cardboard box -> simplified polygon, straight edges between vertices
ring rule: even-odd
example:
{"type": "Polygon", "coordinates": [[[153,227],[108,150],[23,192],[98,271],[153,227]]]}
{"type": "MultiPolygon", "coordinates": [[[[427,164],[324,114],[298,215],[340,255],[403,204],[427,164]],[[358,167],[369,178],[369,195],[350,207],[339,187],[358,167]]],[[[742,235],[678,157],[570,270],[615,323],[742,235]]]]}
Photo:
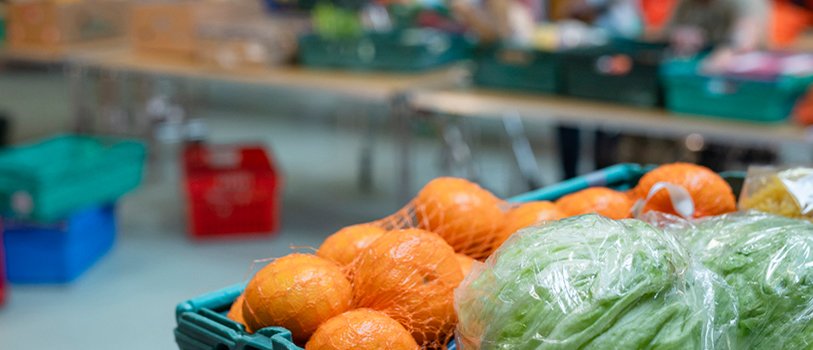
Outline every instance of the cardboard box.
{"type": "Polygon", "coordinates": [[[102,39],[108,39],[123,36],[126,32],[126,21],[129,5],[126,1],[106,0],[75,1],[40,1],[18,2],[9,4],[7,12],[8,45],[13,48],[46,48],[57,49],[65,45],[102,39]]]}
{"type": "Polygon", "coordinates": [[[261,10],[254,1],[242,0],[236,1],[163,1],[139,3],[134,4],[132,11],[131,24],[131,35],[134,49],[138,53],[142,54],[178,56],[193,59],[199,44],[199,28],[213,18],[229,17],[238,20],[245,15],[252,15],[261,10]]]}

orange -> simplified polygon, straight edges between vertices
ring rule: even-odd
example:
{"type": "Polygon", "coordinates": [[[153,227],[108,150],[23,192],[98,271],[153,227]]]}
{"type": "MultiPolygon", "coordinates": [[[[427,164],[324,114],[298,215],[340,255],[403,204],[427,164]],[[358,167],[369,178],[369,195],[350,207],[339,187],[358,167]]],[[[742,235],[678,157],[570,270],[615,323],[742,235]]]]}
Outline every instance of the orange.
{"type": "MultiPolygon", "coordinates": [[[[694,202],[695,210],[693,218],[716,215],[736,211],[736,200],[731,187],[723,178],[711,170],[705,167],[687,163],[674,163],[661,166],[644,175],[632,192],[632,196],[637,199],[645,199],[654,185],[660,182],[667,182],[684,188],[689,194],[694,202]]],[[[671,202],[671,198],[667,190],[663,189],[652,196],[647,202],[642,212],[655,211],[671,214],[676,214],[671,202]]]]}
{"type": "Polygon", "coordinates": [[[242,311],[244,300],[244,294],[240,294],[235,300],[230,308],[229,312],[227,314],[227,318],[232,320],[245,326],[246,324],[245,320],[243,316],[243,309],[242,311]]]}
{"type": "Polygon", "coordinates": [[[405,326],[420,346],[427,348],[442,348],[451,338],[456,322],[453,300],[454,289],[459,285],[463,278],[460,265],[453,249],[437,234],[418,229],[396,230],[384,235],[373,243],[354,261],[352,269],[353,279],[354,305],[358,307],[369,308],[383,312],[405,326]]]}
{"type": "Polygon", "coordinates": [[[607,188],[601,187],[593,187],[563,197],[556,201],[557,206],[566,216],[573,216],[591,213],[597,213],[611,219],[621,219],[631,217],[631,213],[634,202],[624,193],[607,188]]]}
{"type": "Polygon", "coordinates": [[[419,347],[408,331],[399,323],[383,313],[369,309],[359,309],[346,312],[327,321],[318,328],[305,346],[305,350],[417,350],[419,347]]]}
{"type": "Polygon", "coordinates": [[[465,255],[461,254],[456,254],[456,257],[460,266],[463,277],[467,276],[471,270],[475,261],[474,259],[465,255]]]}
{"type": "Polygon", "coordinates": [[[476,259],[483,259],[489,256],[494,243],[500,235],[503,218],[504,214],[500,207],[502,202],[490,192],[471,182],[464,179],[443,177],[433,180],[426,185],[419,193],[413,202],[418,227],[438,234],[454,248],[456,252],[470,256],[476,259]]]}
{"type": "Polygon", "coordinates": [[[255,331],[270,326],[284,327],[291,331],[294,341],[299,344],[304,343],[321,323],[349,309],[352,301],[352,288],[350,282],[343,273],[340,267],[331,261],[313,255],[303,254],[292,254],[276,260],[263,268],[251,279],[244,292],[243,314],[248,326],[255,331]]]}
{"type": "Polygon", "coordinates": [[[315,255],[335,262],[343,266],[350,264],[362,250],[386,232],[386,230],[376,225],[370,224],[360,224],[346,227],[328,237],[323,243],[315,255]]]}
{"type": "Polygon", "coordinates": [[[539,201],[533,202],[525,203],[510,210],[506,214],[502,237],[496,243],[495,249],[516,232],[523,228],[545,221],[562,219],[566,216],[554,203],[547,201],[539,201]]]}

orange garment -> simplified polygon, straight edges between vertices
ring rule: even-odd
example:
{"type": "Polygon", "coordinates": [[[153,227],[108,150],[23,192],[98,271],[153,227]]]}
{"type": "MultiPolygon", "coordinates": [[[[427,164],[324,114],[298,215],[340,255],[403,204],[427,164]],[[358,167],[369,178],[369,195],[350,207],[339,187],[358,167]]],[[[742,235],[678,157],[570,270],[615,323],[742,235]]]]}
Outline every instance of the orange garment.
{"type": "Polygon", "coordinates": [[[787,0],[773,0],[770,23],[771,35],[770,39],[772,46],[778,48],[786,47],[793,44],[813,23],[813,1],[806,1],[806,8],[793,3],[787,0]]]}
{"type": "Polygon", "coordinates": [[[675,8],[679,0],[640,0],[640,6],[645,26],[648,30],[658,30],[664,27],[670,19],[675,8]]]}

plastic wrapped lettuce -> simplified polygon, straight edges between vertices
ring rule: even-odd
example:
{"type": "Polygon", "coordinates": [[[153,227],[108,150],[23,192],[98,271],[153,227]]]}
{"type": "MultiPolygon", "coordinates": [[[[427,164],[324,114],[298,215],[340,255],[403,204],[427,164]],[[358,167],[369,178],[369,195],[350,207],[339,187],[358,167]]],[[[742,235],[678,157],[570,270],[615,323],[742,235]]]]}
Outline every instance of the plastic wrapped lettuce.
{"type": "Polygon", "coordinates": [[[596,215],[583,215],[525,229],[515,234],[482,265],[476,267],[456,291],[455,299],[459,320],[457,331],[458,344],[464,349],[728,349],[729,337],[737,320],[732,292],[718,276],[693,264],[688,253],[675,237],[638,220],[615,221],[596,215]]]}
{"type": "Polygon", "coordinates": [[[747,212],[706,219],[687,224],[688,228],[681,229],[671,225],[688,243],[696,258],[711,270],[723,277],[735,292],[739,314],[736,336],[738,349],[813,349],[813,224],[806,221],[755,212],[747,212]]]}

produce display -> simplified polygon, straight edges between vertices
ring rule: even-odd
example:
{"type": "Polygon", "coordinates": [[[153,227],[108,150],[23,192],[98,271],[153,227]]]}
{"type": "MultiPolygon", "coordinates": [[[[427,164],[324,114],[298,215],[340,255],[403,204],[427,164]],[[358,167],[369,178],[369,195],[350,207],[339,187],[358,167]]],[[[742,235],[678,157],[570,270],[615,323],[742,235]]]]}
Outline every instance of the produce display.
{"type": "Polygon", "coordinates": [[[429,182],[407,206],[390,216],[374,222],[345,227],[328,237],[313,255],[296,253],[272,261],[252,278],[226,315],[252,332],[270,326],[290,329],[294,343],[307,349],[443,349],[454,338],[461,349],[806,349],[813,343],[812,296],[813,223],[755,212],[737,213],[735,192],[721,176],[704,167],[682,163],[661,166],[645,174],[628,192],[597,186],[567,195],[555,201],[512,203],[465,179],[439,178],[429,182]]]}

